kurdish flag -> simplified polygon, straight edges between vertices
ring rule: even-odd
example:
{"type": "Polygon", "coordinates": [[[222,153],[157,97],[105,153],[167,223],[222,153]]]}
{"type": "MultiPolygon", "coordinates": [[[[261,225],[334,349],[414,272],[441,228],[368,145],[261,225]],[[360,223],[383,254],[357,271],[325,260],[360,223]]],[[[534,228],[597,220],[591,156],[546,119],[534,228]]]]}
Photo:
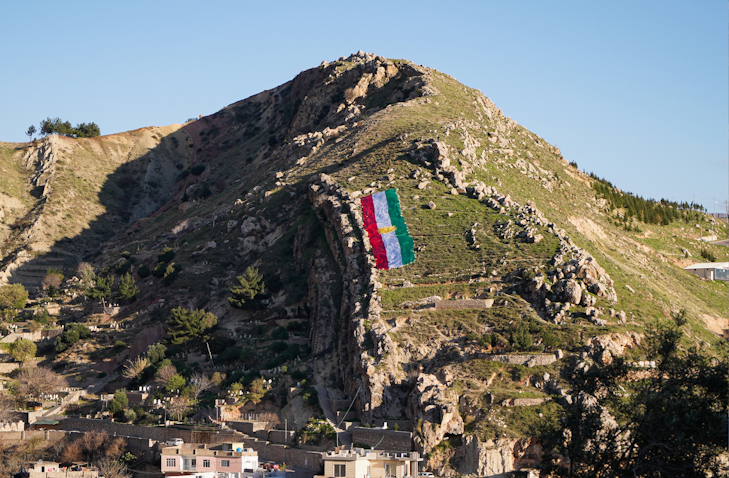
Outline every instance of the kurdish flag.
{"type": "Polygon", "coordinates": [[[390,189],[385,191],[362,197],[361,202],[363,213],[363,220],[376,260],[376,267],[380,269],[389,269],[401,267],[414,261],[413,242],[400,211],[399,200],[395,189],[390,189]]]}

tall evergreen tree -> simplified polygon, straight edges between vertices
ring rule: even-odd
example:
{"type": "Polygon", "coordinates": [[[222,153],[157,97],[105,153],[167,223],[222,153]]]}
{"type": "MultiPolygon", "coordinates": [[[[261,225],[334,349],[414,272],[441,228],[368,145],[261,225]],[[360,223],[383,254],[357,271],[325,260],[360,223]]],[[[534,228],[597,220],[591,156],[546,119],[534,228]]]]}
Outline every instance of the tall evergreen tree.
{"type": "Polygon", "coordinates": [[[130,273],[125,273],[127,274],[122,275],[116,289],[116,299],[122,301],[132,301],[136,300],[136,295],[138,294],[139,290],[133,277],[130,273]]]}
{"type": "Polygon", "coordinates": [[[231,286],[232,297],[228,298],[230,305],[236,308],[242,308],[245,303],[253,300],[264,292],[265,286],[262,276],[256,268],[248,267],[243,275],[237,277],[240,286],[231,286]]]}

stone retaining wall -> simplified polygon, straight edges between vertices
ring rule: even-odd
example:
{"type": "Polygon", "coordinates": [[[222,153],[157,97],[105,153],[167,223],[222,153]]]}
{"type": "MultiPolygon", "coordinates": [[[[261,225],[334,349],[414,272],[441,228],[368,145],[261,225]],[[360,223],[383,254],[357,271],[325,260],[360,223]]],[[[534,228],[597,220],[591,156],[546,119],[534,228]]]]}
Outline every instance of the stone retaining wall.
{"type": "Polygon", "coordinates": [[[433,305],[436,310],[459,309],[483,309],[493,307],[494,299],[464,299],[462,300],[437,300],[433,302],[433,305]]]}
{"type": "Polygon", "coordinates": [[[113,422],[109,420],[103,420],[79,418],[66,418],[59,423],[62,430],[77,430],[82,431],[103,430],[112,435],[140,437],[164,442],[173,438],[181,438],[187,443],[194,443],[219,444],[225,442],[233,442],[241,440],[241,435],[233,431],[222,432],[212,431],[198,431],[179,429],[171,427],[146,427],[113,422]]]}
{"type": "Polygon", "coordinates": [[[550,400],[550,398],[513,398],[502,401],[501,405],[506,407],[519,406],[536,406],[550,400]]]}
{"type": "Polygon", "coordinates": [[[485,355],[483,358],[494,361],[500,361],[507,364],[514,365],[524,365],[530,367],[538,365],[548,365],[554,363],[557,359],[556,354],[544,354],[522,355],[505,355],[485,355]]]}

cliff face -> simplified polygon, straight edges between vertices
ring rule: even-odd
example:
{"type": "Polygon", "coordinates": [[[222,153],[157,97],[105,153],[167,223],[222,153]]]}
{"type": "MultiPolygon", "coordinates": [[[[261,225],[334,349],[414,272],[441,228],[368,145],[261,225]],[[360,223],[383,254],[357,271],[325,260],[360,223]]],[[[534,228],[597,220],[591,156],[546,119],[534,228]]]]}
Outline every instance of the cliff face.
{"type": "MultiPolygon", "coordinates": [[[[622,353],[639,354],[640,337],[633,330],[679,304],[690,304],[693,341],[715,341],[696,317],[718,317],[727,300],[721,290],[685,277],[669,258],[677,246],[697,251],[687,223],[653,227],[652,235],[627,234],[605,200],[595,195],[591,178],[568,164],[558,149],[505,115],[484,95],[435,70],[362,52],[301,73],[295,79],[183,126],[154,127],[93,139],[48,137],[33,145],[0,145],[0,164],[10,185],[0,199],[4,227],[1,278],[35,287],[48,267],[63,267],[71,276],[79,260],[92,260],[97,272],[154,267],[160,250],[171,246],[181,271],[172,286],[155,277],[139,281],[140,299],[125,310],[140,332],[162,321],[169,307],[203,307],[219,316],[219,338],[254,351],[246,369],[265,370],[285,364],[327,387],[331,398],[356,398],[354,407],[362,423],[392,420],[410,421],[414,447],[428,456],[427,466],[441,475],[502,473],[539,464],[541,451],[529,423],[557,423],[562,409],[572,401],[563,371],[574,365],[572,353],[586,352],[579,366],[608,362],[622,353]],[[362,222],[361,196],[397,188],[403,217],[415,242],[415,262],[401,269],[377,270],[362,222]],[[249,265],[264,275],[267,295],[265,307],[235,310],[228,305],[229,288],[249,265]],[[287,342],[287,356],[271,352],[268,334],[280,326],[299,333],[287,342]]],[[[295,403],[281,404],[288,416],[304,417],[301,397],[295,403]]]]}

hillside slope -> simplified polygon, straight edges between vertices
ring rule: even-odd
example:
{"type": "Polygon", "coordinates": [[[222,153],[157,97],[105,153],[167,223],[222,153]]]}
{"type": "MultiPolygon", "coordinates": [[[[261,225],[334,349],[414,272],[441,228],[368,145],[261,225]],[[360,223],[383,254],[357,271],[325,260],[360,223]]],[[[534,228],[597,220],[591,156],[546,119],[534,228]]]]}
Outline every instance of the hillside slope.
{"type": "MultiPolygon", "coordinates": [[[[568,365],[562,354],[591,350],[597,361],[608,362],[612,353],[590,347],[592,337],[612,335],[635,360],[650,360],[638,345],[645,327],[679,309],[688,310],[687,342],[710,347],[729,325],[723,316],[728,304],[726,283],[700,281],[680,269],[707,249],[724,261],[726,250],[700,242],[697,220],[705,230],[712,220],[693,212],[666,226],[633,222],[641,232],[627,232],[620,212],[594,191],[594,179],[568,163],[557,148],[508,117],[483,94],[434,69],[361,53],[301,73],[293,80],[190,123],[88,139],[47,137],[33,144],[0,144],[2,235],[2,273],[7,280],[37,288],[47,266],[64,267],[70,277],[78,261],[92,261],[98,274],[112,273],[133,256],[132,270],[146,264],[152,270],[163,247],[172,247],[180,273],[174,282],[152,277],[140,282],[140,298],[123,312],[140,332],[164,320],[170,307],[204,308],[219,316],[219,335],[233,347],[254,349],[247,371],[286,366],[311,373],[315,383],[329,387],[331,397],[355,397],[360,421],[403,420],[410,422],[418,448],[429,454],[428,466],[442,474],[485,473],[487,450],[528,446],[536,416],[559,417],[561,405],[554,398],[570,386],[559,372],[568,365]],[[415,243],[416,262],[403,268],[383,271],[375,268],[358,198],[384,189],[397,189],[403,216],[415,243]],[[265,308],[242,310],[229,307],[230,287],[249,266],[263,273],[269,298],[265,308]],[[308,330],[306,340],[288,340],[290,354],[269,352],[272,340],[260,326],[308,330]],[[514,399],[534,399],[535,408],[500,406],[514,399]],[[521,324],[526,326],[530,343],[518,345],[521,324]],[[493,359],[495,353],[516,358],[493,359]]],[[[724,224],[712,223],[720,235],[728,233],[724,224]]]]}

